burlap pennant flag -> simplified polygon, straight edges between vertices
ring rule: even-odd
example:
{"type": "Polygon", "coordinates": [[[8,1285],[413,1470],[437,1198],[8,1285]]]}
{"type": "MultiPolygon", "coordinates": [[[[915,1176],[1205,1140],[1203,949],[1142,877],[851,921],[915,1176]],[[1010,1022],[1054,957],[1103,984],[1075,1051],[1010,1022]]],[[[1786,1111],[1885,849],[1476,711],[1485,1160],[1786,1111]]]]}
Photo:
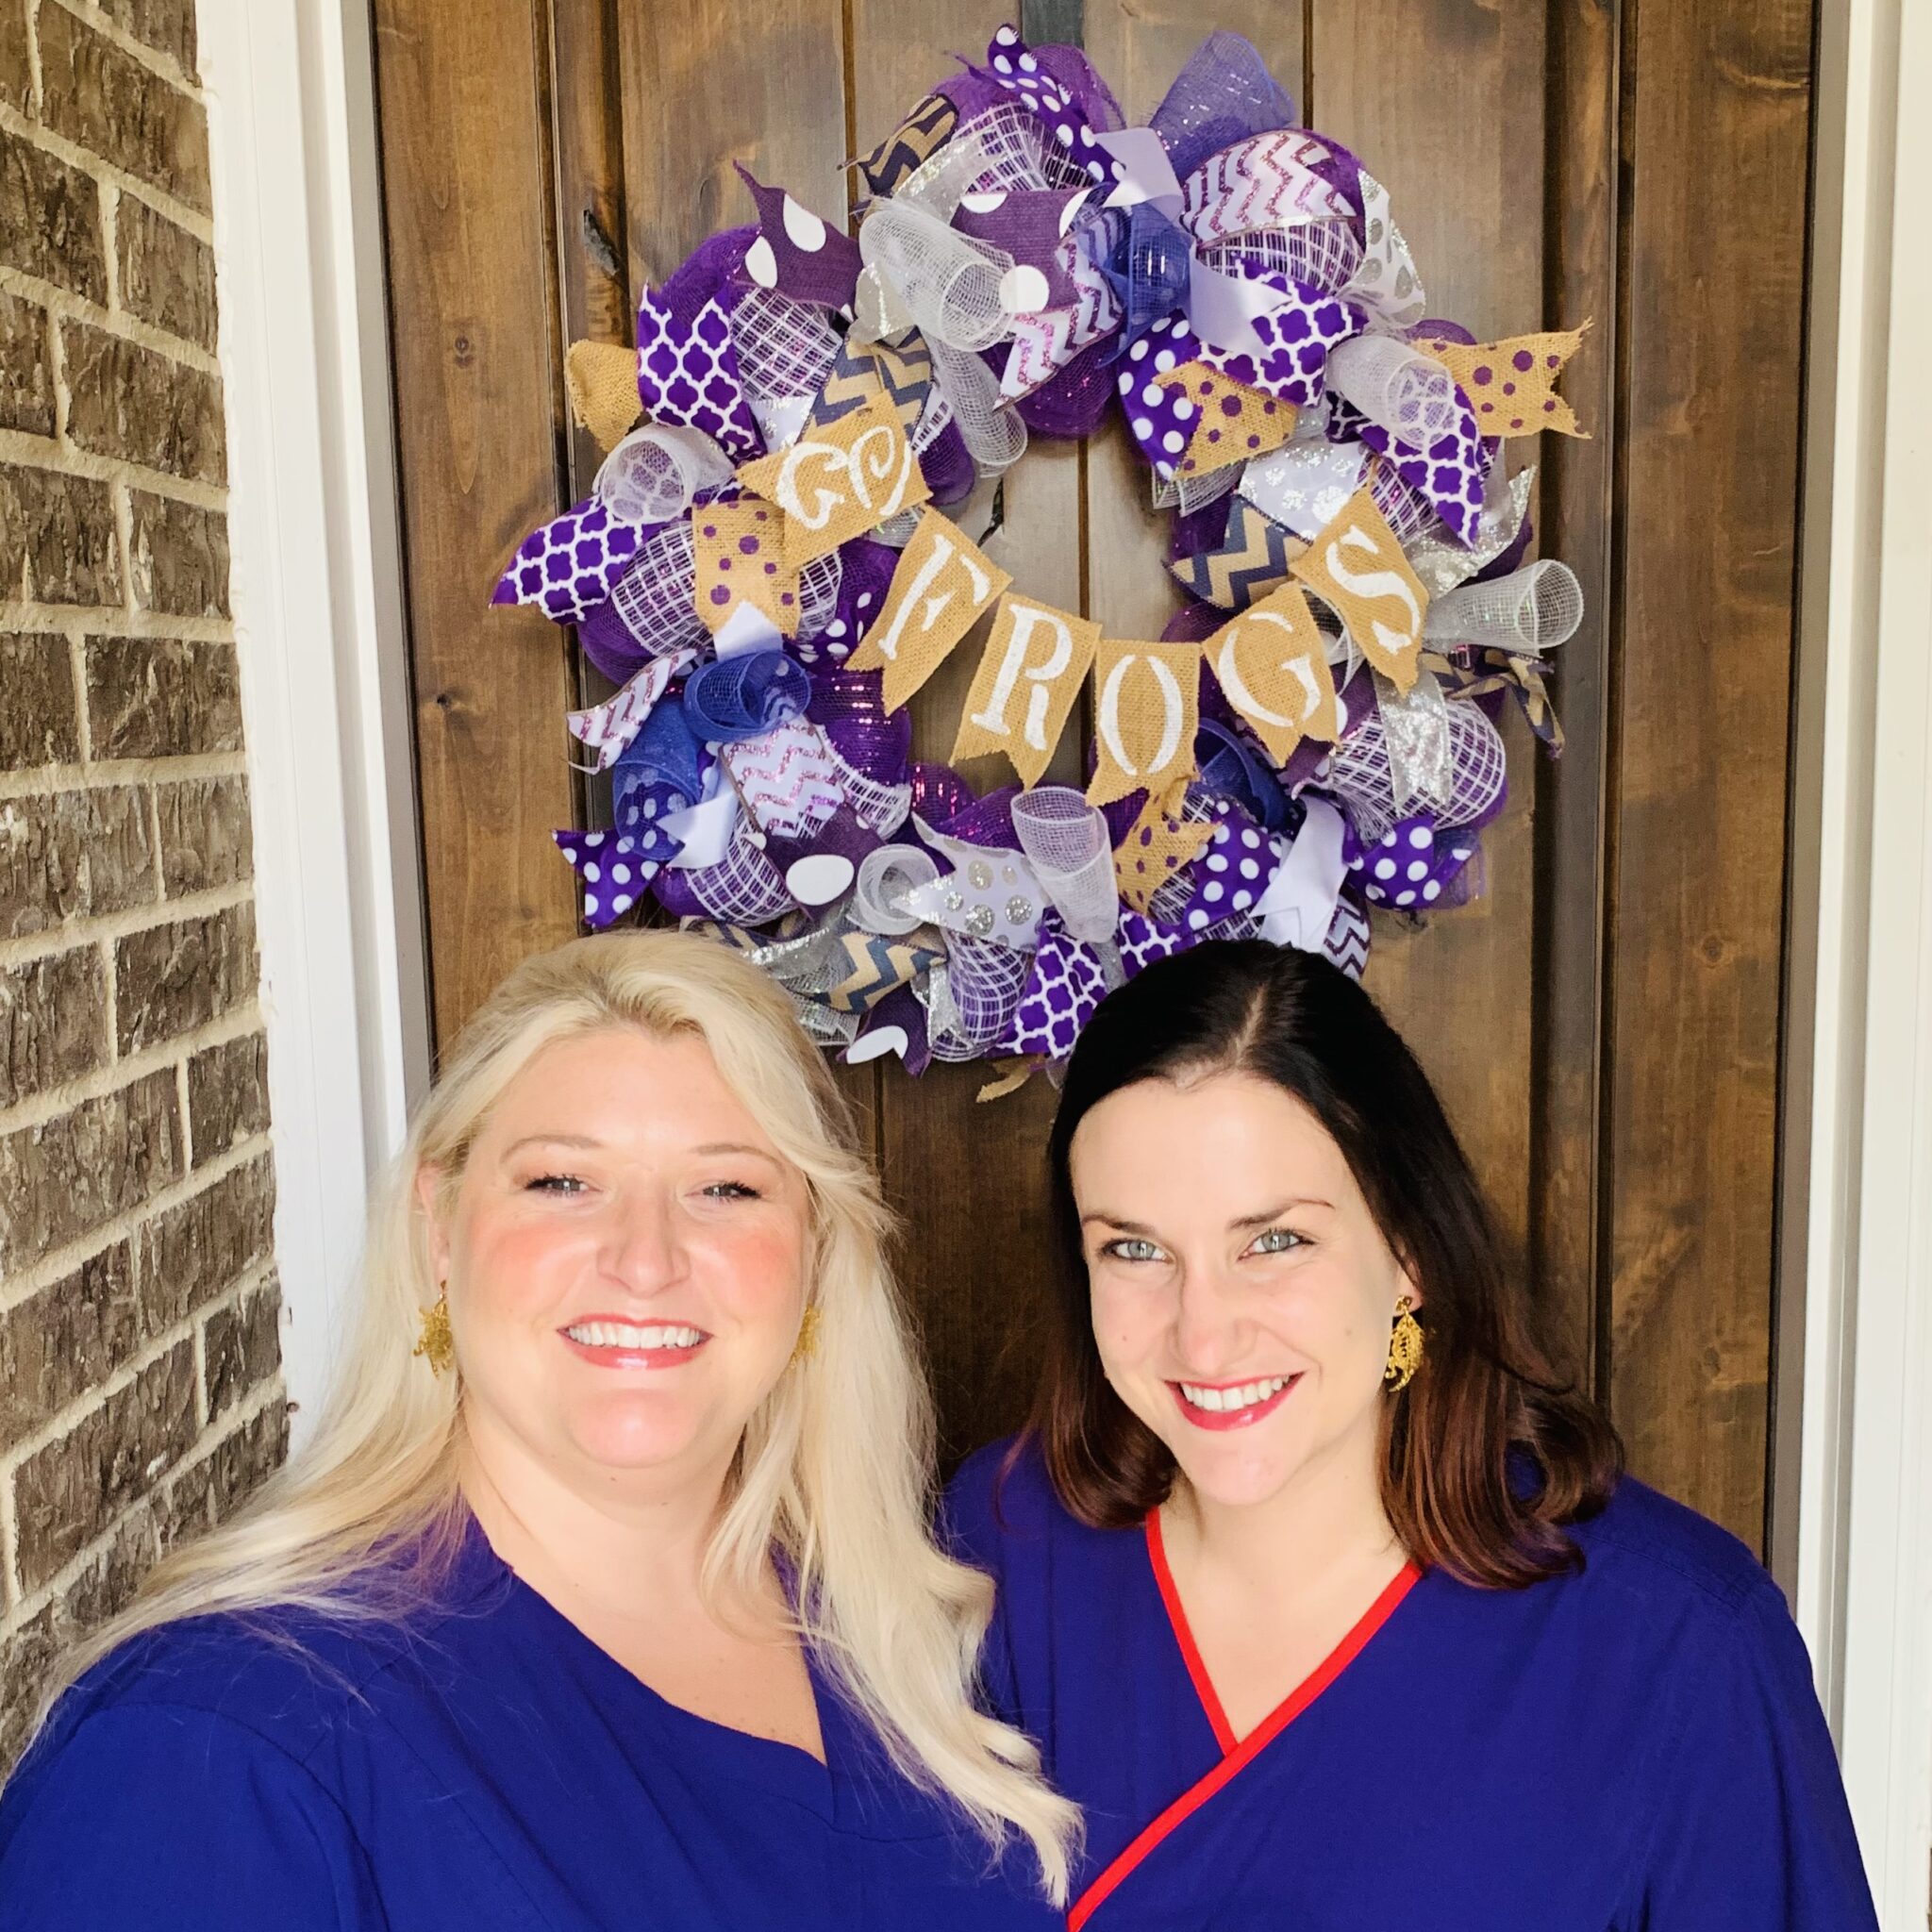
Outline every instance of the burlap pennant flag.
{"type": "Polygon", "coordinates": [[[1301,588],[1287,583],[1211,635],[1204,648],[1206,658],[1233,708],[1252,725],[1277,764],[1284,764],[1305,736],[1334,743],[1341,737],[1342,716],[1326,655],[1325,643],[1301,588]]]}
{"type": "Polygon", "coordinates": [[[756,608],[782,636],[795,636],[800,610],[798,571],[786,559],[782,516],[773,505],[750,497],[734,503],[703,506],[692,514],[696,609],[713,636],[723,631],[742,604],[756,608]]]}
{"type": "Polygon", "coordinates": [[[947,518],[929,507],[922,512],[916,531],[900,556],[883,608],[845,664],[849,670],[883,670],[882,695],[888,712],[898,710],[923,685],[1012,579],[947,518]]]}
{"type": "Polygon", "coordinates": [[[1568,402],[1555,392],[1555,383],[1582,340],[1589,324],[1576,330],[1530,334],[1490,343],[1468,344],[1423,340],[1413,345],[1447,367],[1474,408],[1480,432],[1485,437],[1532,435],[1546,429],[1575,437],[1587,437],[1568,402]]]}
{"type": "Polygon", "coordinates": [[[1213,822],[1192,822],[1182,816],[1187,787],[1185,777],[1163,794],[1151,793],[1137,819],[1114,852],[1116,884],[1123,902],[1144,915],[1157,890],[1198,856],[1214,833],[1213,822]]]}
{"type": "Polygon", "coordinates": [[[1405,558],[1399,543],[1366,488],[1359,490],[1291,566],[1291,574],[1333,609],[1364,657],[1405,692],[1415,683],[1428,593],[1405,558]]]}
{"type": "Polygon", "coordinates": [[[1179,391],[1192,409],[1192,426],[1178,468],[1183,475],[1203,474],[1270,453],[1288,440],[1298,417],[1294,406],[1241,382],[1199,361],[1191,361],[1154,378],[1161,387],[1179,391]]]}
{"type": "Polygon", "coordinates": [[[1034,785],[1046,769],[1099,641],[1100,625],[1022,595],[1009,593],[1004,598],[966,702],[952,757],[954,764],[995,750],[1007,755],[1024,786],[1034,785]]]}
{"type": "Polygon", "coordinates": [[[1096,771],[1086,794],[1090,804],[1104,805],[1141,788],[1161,794],[1195,770],[1201,645],[1191,642],[1158,642],[1103,640],[1097,650],[1094,662],[1096,771]]]}
{"type": "Polygon", "coordinates": [[[793,569],[824,555],[902,511],[926,500],[930,494],[896,409],[881,389],[864,405],[827,424],[810,425],[787,448],[741,466],[737,474],[741,486],[784,511],[786,555],[793,569]]]}

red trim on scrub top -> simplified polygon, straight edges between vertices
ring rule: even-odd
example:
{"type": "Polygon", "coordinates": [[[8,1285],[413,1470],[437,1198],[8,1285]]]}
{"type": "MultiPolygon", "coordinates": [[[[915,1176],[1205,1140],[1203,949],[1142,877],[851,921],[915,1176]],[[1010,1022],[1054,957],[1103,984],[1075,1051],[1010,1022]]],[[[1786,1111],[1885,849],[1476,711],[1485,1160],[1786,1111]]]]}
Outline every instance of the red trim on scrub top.
{"type": "MultiPolygon", "coordinates": [[[[1097,1909],[1166,1839],[1253,1761],[1335,1681],[1374,1637],[1419,1580],[1423,1572],[1412,1561],[1404,1567],[1325,1658],[1244,1740],[1224,1745],[1223,1760],[1151,1822],[1099,1875],[1069,1910],[1068,1932],[1079,1932],[1097,1909]]],[[[1224,1711],[1212,1689],[1188,1624],[1160,1543],[1158,1512],[1151,1512],[1147,1527],[1148,1547],[1161,1594],[1190,1672],[1218,1738],[1232,1739],[1224,1711]]]]}

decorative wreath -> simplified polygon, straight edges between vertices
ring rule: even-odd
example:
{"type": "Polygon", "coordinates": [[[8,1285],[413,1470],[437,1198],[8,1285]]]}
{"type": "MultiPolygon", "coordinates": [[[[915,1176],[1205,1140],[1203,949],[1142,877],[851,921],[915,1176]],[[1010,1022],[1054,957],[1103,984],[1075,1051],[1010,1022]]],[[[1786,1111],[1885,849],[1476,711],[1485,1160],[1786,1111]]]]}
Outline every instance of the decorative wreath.
{"type": "Polygon", "coordinates": [[[1131,126],[1080,50],[1025,43],[1007,26],[857,166],[867,187],[856,239],[745,173],[758,222],[708,239],[639,309],[636,349],[578,343],[569,360],[573,402],[608,452],[591,496],[524,541],[493,601],[540,604],[621,690],[567,722],[613,791],[611,827],[557,832],[592,929],[641,914],[644,900],[748,953],[788,989],[811,1033],[857,1062],[895,1053],[916,1075],[934,1059],[1013,1061],[990,1093],[1064,1056],[1108,987],[1203,938],[1258,934],[1363,971],[1374,909],[1403,919],[1463,903],[1479,889],[1479,835],[1506,803],[1505,704],[1558,752],[1543,657],[1581,622],[1577,580],[1560,562],[1525,562],[1532,466],[1509,472],[1507,443],[1546,429],[1583,434],[1554,384],[1582,330],[1485,342],[1427,311],[1385,189],[1340,143],[1295,125],[1292,105],[1246,40],[1216,32],[1191,57],[1147,126],[1131,126]],[[1174,516],[1167,566],[1189,595],[1159,641],[1121,641],[1014,588],[997,560],[999,507],[976,541],[942,512],[1021,458],[1030,436],[1087,437],[1114,407],[1174,516]],[[985,611],[994,612],[949,764],[911,762],[909,701],[985,611]],[[1093,680],[1087,789],[1040,784],[1084,680],[1093,680]],[[955,768],[999,757],[1020,781],[980,792],[955,768]]]}

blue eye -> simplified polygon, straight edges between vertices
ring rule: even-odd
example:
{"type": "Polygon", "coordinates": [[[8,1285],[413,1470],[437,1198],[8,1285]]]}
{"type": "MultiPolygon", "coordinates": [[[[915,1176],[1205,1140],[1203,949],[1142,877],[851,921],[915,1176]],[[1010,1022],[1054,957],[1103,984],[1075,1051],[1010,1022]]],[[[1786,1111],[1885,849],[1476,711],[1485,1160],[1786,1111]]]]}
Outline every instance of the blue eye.
{"type": "Polygon", "coordinates": [[[1269,1229],[1259,1236],[1252,1245],[1251,1252],[1266,1255],[1286,1253],[1306,1244],[1305,1238],[1286,1228],[1269,1229]]]}
{"type": "Polygon", "coordinates": [[[1160,1257],[1161,1251],[1156,1242],[1142,1238],[1124,1238],[1103,1244],[1102,1256],[1132,1263],[1149,1262],[1160,1257]]]}

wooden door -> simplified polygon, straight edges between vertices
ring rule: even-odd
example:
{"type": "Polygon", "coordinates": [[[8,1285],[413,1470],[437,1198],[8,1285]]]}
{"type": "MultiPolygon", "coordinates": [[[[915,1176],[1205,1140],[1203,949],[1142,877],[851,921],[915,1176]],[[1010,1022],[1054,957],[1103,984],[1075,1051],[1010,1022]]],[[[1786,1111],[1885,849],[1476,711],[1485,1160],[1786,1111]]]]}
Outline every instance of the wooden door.
{"type": "MultiPolygon", "coordinates": [[[[1553,765],[1511,720],[1512,806],[1488,842],[1488,896],[1414,930],[1380,922],[1368,983],[1422,1052],[1533,1274],[1646,1475],[1762,1545],[1767,1519],[1783,891],[1812,20],[1807,0],[1684,0],[1639,11],[1632,0],[1055,0],[1021,8],[1030,40],[1080,38],[1132,120],[1145,119],[1192,44],[1217,25],[1248,35],[1317,127],[1347,142],[1389,188],[1437,312],[1486,335],[1594,323],[1565,384],[1594,440],[1544,439],[1536,509],[1542,548],[1577,570],[1591,607],[1555,683],[1570,749],[1553,765]]],[[[830,214],[853,179],[841,169],[1014,9],[1000,0],[375,0],[412,656],[436,1024],[445,1040],[515,958],[574,933],[572,883],[548,837],[597,805],[575,789],[558,714],[587,690],[587,669],[540,615],[484,608],[496,575],[525,530],[583,494],[598,454],[567,417],[561,354],[578,336],[629,341],[635,295],[710,232],[750,216],[735,161],[830,214]]],[[[940,1066],[914,1084],[894,1064],[848,1075],[908,1231],[904,1261],[933,1359],[949,1454],[1015,1424],[1029,1391],[1045,1244],[1041,1168],[1053,1091],[1042,1079],[991,1108],[974,1105],[980,1070],[940,1066]]],[[[1099,619],[1112,635],[1157,636],[1174,599],[1144,484],[1115,424],[1086,446],[1036,443],[1010,479],[996,553],[1022,590],[1099,619]]],[[[975,651],[968,644],[927,689],[916,755],[944,756],[975,651]]]]}

